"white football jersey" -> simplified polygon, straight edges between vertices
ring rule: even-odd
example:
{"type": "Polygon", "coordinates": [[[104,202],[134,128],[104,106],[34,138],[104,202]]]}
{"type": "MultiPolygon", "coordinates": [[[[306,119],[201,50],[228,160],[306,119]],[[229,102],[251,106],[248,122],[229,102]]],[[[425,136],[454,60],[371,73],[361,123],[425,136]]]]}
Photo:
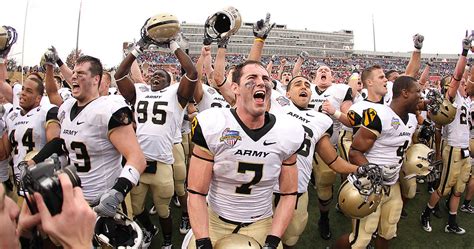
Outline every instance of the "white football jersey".
{"type": "MultiPolygon", "coordinates": [[[[303,126],[305,133],[305,137],[302,148],[297,153],[298,179],[298,193],[305,193],[307,190],[308,184],[310,180],[313,167],[312,164],[315,147],[319,141],[325,134],[332,135],[332,119],[326,115],[316,111],[313,109],[303,109],[293,108],[289,105],[279,107],[277,110],[286,110],[284,112],[289,118],[298,122],[303,126]]],[[[275,185],[274,191],[279,193],[279,185],[275,185]]],[[[280,111],[274,115],[281,114],[281,111],[280,111]]],[[[275,107],[272,103],[272,109],[275,107]]]]}
{"type": "Polygon", "coordinates": [[[470,114],[469,112],[471,107],[471,101],[470,97],[463,97],[458,90],[454,99],[454,105],[457,109],[455,119],[449,124],[444,126],[443,130],[447,144],[454,147],[463,148],[469,148],[469,139],[470,133],[469,122],[468,122],[470,114]]]}
{"type": "Polygon", "coordinates": [[[64,102],[66,100],[73,97],[70,89],[68,88],[63,87],[63,88],[58,89],[58,93],[61,97],[64,102]]]}
{"type": "Polygon", "coordinates": [[[474,139],[474,125],[473,127],[474,119],[474,101],[471,100],[470,109],[469,125],[470,129],[470,139],[474,139]]]}
{"type": "Polygon", "coordinates": [[[387,81],[387,86],[386,84],[387,92],[384,96],[383,99],[385,105],[390,106],[393,96],[393,82],[389,81],[387,81]]]}
{"type": "Polygon", "coordinates": [[[394,184],[397,182],[399,173],[403,160],[404,155],[406,150],[411,143],[412,136],[417,127],[417,120],[415,114],[408,114],[408,119],[404,122],[389,106],[377,104],[363,111],[362,122],[363,127],[367,128],[376,134],[377,138],[371,149],[365,153],[367,160],[382,167],[390,168],[393,173],[392,177],[389,177],[390,181],[384,180],[384,184],[389,186],[394,184]]]}
{"type": "Polygon", "coordinates": [[[6,121],[8,137],[12,150],[12,154],[14,174],[16,178],[20,176],[21,171],[18,167],[18,164],[25,159],[24,158],[28,152],[34,151],[40,151],[42,147],[46,144],[46,136],[45,127],[50,122],[58,122],[57,116],[58,108],[54,105],[48,104],[50,105],[41,105],[32,109],[23,115],[20,108],[13,109],[7,116],[6,121]]]}
{"type": "MultiPolygon", "coordinates": [[[[0,111],[1,109],[0,116],[0,137],[6,130],[6,118],[8,114],[12,109],[13,105],[10,103],[3,103],[5,104],[0,104],[0,111]]],[[[9,179],[9,175],[8,169],[10,157],[7,158],[7,159],[0,161],[0,182],[3,182],[9,179]]]]}
{"type": "MultiPolygon", "coordinates": [[[[322,92],[318,90],[316,86],[311,88],[312,90],[312,95],[309,108],[313,108],[317,111],[321,111],[321,106],[324,101],[328,100],[335,109],[340,111],[341,104],[345,101],[348,100],[352,101],[352,89],[348,85],[344,84],[333,84],[322,92]],[[310,104],[314,103],[314,107],[310,104]]],[[[342,125],[335,117],[330,117],[333,121],[333,133],[330,140],[333,145],[337,145],[338,135],[342,125]]]]}
{"type": "Polygon", "coordinates": [[[239,222],[254,222],[272,216],[272,199],[273,189],[279,178],[283,161],[289,158],[301,147],[304,137],[304,130],[300,124],[285,116],[266,113],[265,124],[261,129],[249,130],[238,117],[235,109],[219,108],[213,108],[198,114],[193,123],[193,143],[209,151],[214,157],[213,171],[208,198],[208,202],[213,211],[223,218],[239,222]]]}
{"type": "Polygon", "coordinates": [[[230,108],[230,105],[224,98],[217,90],[207,85],[203,84],[202,85],[203,91],[203,95],[201,100],[196,106],[200,113],[201,112],[210,108],[216,107],[219,108],[230,108]]]}
{"type": "Polygon", "coordinates": [[[60,137],[64,140],[70,161],[70,164],[75,166],[78,174],[80,178],[85,199],[90,203],[104,192],[113,187],[122,170],[121,162],[122,156],[116,149],[109,139],[109,135],[115,128],[125,124],[131,123],[131,112],[129,108],[126,104],[115,101],[111,101],[107,95],[96,99],[89,103],[77,114],[78,109],[77,102],[74,98],[69,99],[63,103],[59,109],[58,117],[61,123],[61,132],[60,137]],[[72,113],[76,113],[75,117],[72,113]]]}
{"type": "Polygon", "coordinates": [[[142,149],[147,160],[152,161],[158,161],[167,164],[172,164],[174,161],[172,150],[173,144],[177,135],[181,140],[181,125],[184,117],[185,109],[179,104],[177,92],[179,84],[174,84],[164,89],[154,92],[137,84],[135,85],[136,95],[136,100],[134,105],[135,109],[135,119],[137,126],[136,132],[139,144],[142,149]]]}

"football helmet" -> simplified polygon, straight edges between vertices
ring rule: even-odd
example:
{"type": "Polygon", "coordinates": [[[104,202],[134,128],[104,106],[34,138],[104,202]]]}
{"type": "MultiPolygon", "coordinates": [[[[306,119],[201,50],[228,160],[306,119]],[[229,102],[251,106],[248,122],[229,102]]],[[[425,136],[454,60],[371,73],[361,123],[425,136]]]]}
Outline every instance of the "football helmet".
{"type": "Polygon", "coordinates": [[[240,28],[242,23],[242,19],[240,13],[236,8],[230,6],[219,11],[208,17],[205,23],[204,30],[204,44],[209,45],[213,42],[218,41],[222,38],[227,38],[238,32],[240,28]]]}
{"type": "Polygon", "coordinates": [[[213,248],[216,249],[246,249],[244,248],[253,249],[261,249],[262,247],[255,239],[249,236],[241,234],[235,233],[234,233],[226,235],[217,241],[213,248]]]}
{"type": "Polygon", "coordinates": [[[180,32],[180,25],[179,21],[175,15],[167,13],[161,13],[150,18],[146,21],[141,30],[141,34],[142,38],[148,38],[152,40],[152,42],[159,43],[159,44],[168,42],[180,32]]]}
{"type": "Polygon", "coordinates": [[[17,38],[17,34],[16,30],[12,27],[8,26],[0,26],[0,51],[4,51],[8,49],[16,42],[17,38]]]}
{"type": "Polygon", "coordinates": [[[339,190],[338,199],[339,207],[346,216],[357,219],[363,218],[375,211],[380,203],[383,195],[382,188],[382,183],[383,179],[381,175],[359,176],[355,174],[349,174],[346,181],[342,183],[339,190]]]}
{"type": "Polygon", "coordinates": [[[417,143],[412,145],[407,149],[406,154],[403,161],[402,168],[405,174],[405,179],[410,179],[417,176],[425,176],[429,174],[433,168],[432,164],[435,159],[435,152],[424,144],[417,143]]]}
{"type": "Polygon", "coordinates": [[[94,244],[95,246],[99,246],[103,248],[112,248],[135,249],[141,248],[141,246],[143,239],[143,234],[142,230],[138,224],[123,213],[118,210],[114,217],[102,217],[98,216],[95,227],[94,244]]]}
{"type": "Polygon", "coordinates": [[[427,106],[428,114],[429,118],[439,125],[445,125],[451,123],[455,119],[456,113],[456,109],[454,105],[447,99],[442,96],[437,90],[431,89],[427,95],[427,99],[431,100],[427,106]]]}

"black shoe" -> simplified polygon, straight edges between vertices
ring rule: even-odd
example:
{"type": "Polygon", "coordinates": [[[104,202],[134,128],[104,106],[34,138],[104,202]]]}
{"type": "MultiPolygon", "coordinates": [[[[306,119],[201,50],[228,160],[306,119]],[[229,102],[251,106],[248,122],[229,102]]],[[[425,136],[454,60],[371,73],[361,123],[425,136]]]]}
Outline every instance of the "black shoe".
{"type": "Polygon", "coordinates": [[[429,216],[425,216],[422,214],[420,219],[421,221],[422,226],[423,230],[427,232],[431,232],[432,230],[432,229],[430,225],[430,218],[429,216]]]}
{"type": "Polygon", "coordinates": [[[446,233],[454,233],[460,235],[465,234],[466,230],[462,228],[457,225],[458,224],[451,225],[447,224],[449,225],[446,225],[445,230],[446,233]]]}
{"type": "Polygon", "coordinates": [[[404,219],[406,219],[408,216],[408,214],[404,208],[403,208],[401,212],[401,213],[400,217],[404,219]]]}
{"type": "Polygon", "coordinates": [[[332,235],[330,229],[329,223],[329,219],[323,219],[325,220],[320,219],[318,222],[319,230],[321,238],[325,239],[323,240],[328,240],[330,239],[332,235]]]}

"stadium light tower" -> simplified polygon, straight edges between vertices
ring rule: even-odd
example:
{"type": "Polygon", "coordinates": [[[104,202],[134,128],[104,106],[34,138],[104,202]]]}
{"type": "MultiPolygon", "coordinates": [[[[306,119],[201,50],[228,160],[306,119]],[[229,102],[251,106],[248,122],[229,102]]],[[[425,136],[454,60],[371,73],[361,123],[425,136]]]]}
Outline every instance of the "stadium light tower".
{"type": "Polygon", "coordinates": [[[78,16],[77,28],[76,41],[76,58],[77,60],[78,52],[79,37],[80,29],[80,24],[81,14],[82,4],[82,0],[80,0],[80,4],[78,16]]]}
{"type": "Polygon", "coordinates": [[[374,20],[374,16],[372,13],[372,21],[373,37],[373,49],[375,53],[376,51],[376,45],[375,30],[374,20]]]}
{"type": "Polygon", "coordinates": [[[24,21],[22,45],[21,62],[21,83],[23,83],[24,71],[24,56],[25,46],[26,28],[27,18],[29,6],[29,0],[27,0],[25,12],[25,16],[24,21]]]}

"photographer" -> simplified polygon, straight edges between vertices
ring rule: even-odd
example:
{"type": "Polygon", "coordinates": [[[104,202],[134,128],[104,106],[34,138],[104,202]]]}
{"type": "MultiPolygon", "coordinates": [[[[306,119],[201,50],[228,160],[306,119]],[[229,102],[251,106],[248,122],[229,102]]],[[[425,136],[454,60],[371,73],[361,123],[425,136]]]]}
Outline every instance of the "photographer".
{"type": "Polygon", "coordinates": [[[73,188],[71,182],[66,174],[60,174],[59,179],[61,183],[63,198],[62,212],[54,216],[51,215],[46,206],[41,195],[37,193],[33,194],[39,213],[32,215],[25,202],[20,213],[18,207],[10,198],[5,196],[5,189],[0,184],[0,225],[2,228],[0,231],[0,248],[20,248],[19,241],[19,236],[28,238],[31,234],[31,229],[36,226],[41,225],[42,229],[49,237],[58,242],[65,248],[92,248],[92,241],[93,231],[96,219],[96,215],[85,200],[80,187],[73,188]],[[16,222],[19,215],[18,226],[16,222]]]}

